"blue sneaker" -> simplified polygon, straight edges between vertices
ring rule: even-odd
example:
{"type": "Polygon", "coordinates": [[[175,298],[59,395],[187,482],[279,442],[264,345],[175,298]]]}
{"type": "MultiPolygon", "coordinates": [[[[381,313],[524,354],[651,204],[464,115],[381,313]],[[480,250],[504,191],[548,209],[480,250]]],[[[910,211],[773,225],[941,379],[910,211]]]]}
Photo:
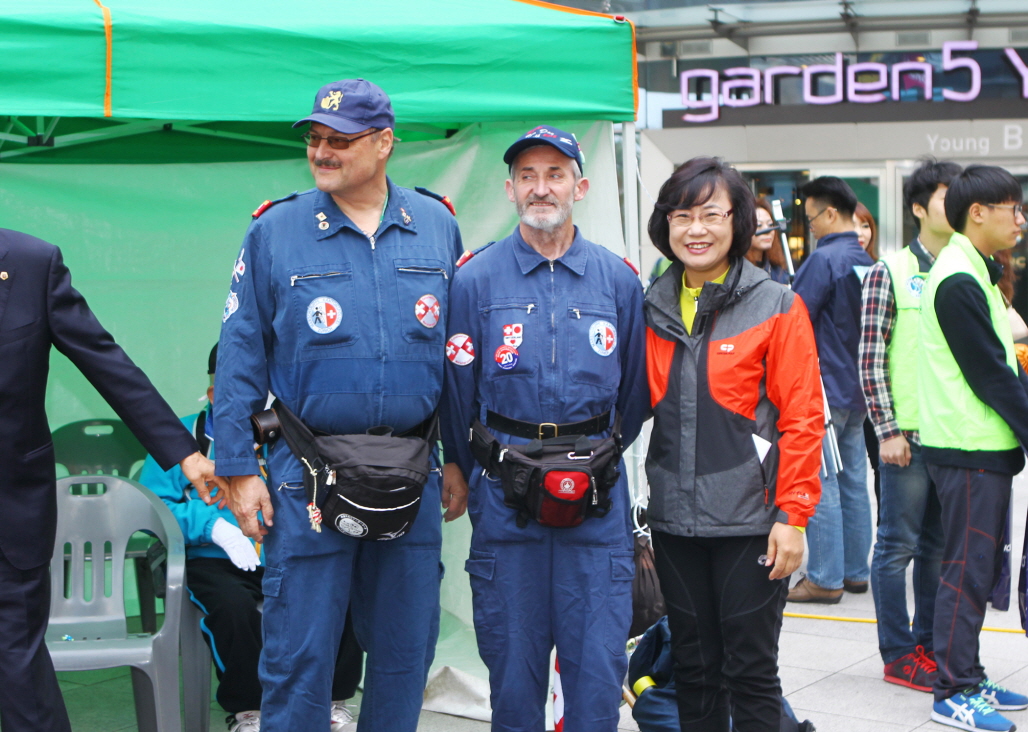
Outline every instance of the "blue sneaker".
{"type": "Polygon", "coordinates": [[[1013,732],[1017,729],[1014,724],[994,710],[980,695],[961,692],[947,699],[934,702],[931,718],[936,722],[972,732],[981,731],[996,732],[1013,732]]]}
{"type": "Polygon", "coordinates": [[[1015,710],[1022,710],[1028,708],[1028,696],[1014,692],[988,679],[984,679],[977,688],[977,692],[993,709],[1006,711],[1015,710]]]}

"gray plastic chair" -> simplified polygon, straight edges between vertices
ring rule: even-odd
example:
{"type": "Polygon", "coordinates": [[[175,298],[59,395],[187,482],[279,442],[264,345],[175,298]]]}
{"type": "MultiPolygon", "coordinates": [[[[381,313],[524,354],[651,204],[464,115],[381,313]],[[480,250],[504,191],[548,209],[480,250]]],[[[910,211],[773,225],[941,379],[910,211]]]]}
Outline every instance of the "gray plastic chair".
{"type": "Polygon", "coordinates": [[[184,604],[181,626],[182,679],[185,702],[184,720],[186,732],[210,732],[212,657],[201,630],[200,622],[205,616],[193,602],[187,600],[184,604]]]}
{"type": "Polygon", "coordinates": [[[183,534],[169,509],[148,489],[124,478],[102,475],[64,477],[57,481],[58,522],[55,552],[51,564],[51,618],[46,638],[54,666],[58,671],[78,671],[131,666],[138,728],[140,732],[182,732],[179,702],[179,643],[180,621],[185,601],[184,585],[185,558],[183,534]],[[123,591],[126,545],[135,531],[148,531],[157,537],[167,549],[167,581],[164,624],[155,635],[127,633],[123,591]],[[71,486],[84,483],[105,485],[106,491],[99,495],[72,495],[71,486]],[[109,542],[111,595],[105,597],[105,544],[109,542]],[[65,545],[70,543],[70,577],[66,583],[65,545]],[[85,582],[86,561],[91,562],[92,576],[89,589],[85,582]],[[91,544],[89,556],[85,551],[87,542],[91,544]]]}

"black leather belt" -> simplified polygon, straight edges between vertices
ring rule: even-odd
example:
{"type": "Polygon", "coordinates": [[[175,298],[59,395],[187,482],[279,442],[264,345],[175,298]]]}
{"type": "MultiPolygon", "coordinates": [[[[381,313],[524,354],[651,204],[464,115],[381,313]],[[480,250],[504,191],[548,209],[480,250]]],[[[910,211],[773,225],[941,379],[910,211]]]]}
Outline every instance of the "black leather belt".
{"type": "Polygon", "coordinates": [[[562,424],[526,422],[509,418],[491,411],[487,411],[487,426],[504,433],[530,440],[541,439],[572,435],[593,435],[603,433],[610,425],[610,412],[579,422],[562,424]]]}

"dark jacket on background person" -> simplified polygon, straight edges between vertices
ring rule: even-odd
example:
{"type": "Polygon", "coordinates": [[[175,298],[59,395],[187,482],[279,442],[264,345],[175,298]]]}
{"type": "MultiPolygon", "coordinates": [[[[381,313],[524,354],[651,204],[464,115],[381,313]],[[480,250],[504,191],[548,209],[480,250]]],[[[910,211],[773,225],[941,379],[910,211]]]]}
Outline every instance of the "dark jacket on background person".
{"type": "Polygon", "coordinates": [[[814,329],[821,372],[829,404],[833,407],[860,412],[866,411],[866,406],[858,371],[858,353],[861,334],[861,289],[863,277],[874,262],[860,244],[855,232],[827,234],[819,240],[816,248],[796,273],[793,289],[802,299],[807,308],[814,329]]]}
{"type": "Polygon", "coordinates": [[[79,369],[165,470],[199,449],[195,441],[145,375],[129,358],[97,320],[81,295],[72,287],[70,273],[57,246],[15,231],[0,229],[0,550],[13,566],[25,570],[46,564],[52,556],[56,529],[56,508],[54,452],[45,407],[46,390],[51,346],[58,348],[79,369]]]}
{"type": "Polygon", "coordinates": [[[655,530],[682,536],[747,536],[767,533],[775,521],[805,527],[820,498],[819,470],[823,430],[823,402],[819,383],[814,337],[803,301],[786,288],[770,280],[767,273],[745,260],[734,260],[724,284],[706,282],[699,299],[691,336],[684,329],[680,304],[683,264],[676,262],[652,286],[646,296],[647,365],[654,422],[646,464],[651,493],[647,519],[655,530]]]}

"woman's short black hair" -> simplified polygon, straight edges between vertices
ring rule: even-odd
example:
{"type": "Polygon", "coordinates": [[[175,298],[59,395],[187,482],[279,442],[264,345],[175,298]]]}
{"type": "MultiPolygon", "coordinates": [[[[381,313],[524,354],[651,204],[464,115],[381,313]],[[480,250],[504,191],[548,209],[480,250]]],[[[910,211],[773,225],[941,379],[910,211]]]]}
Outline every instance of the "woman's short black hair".
{"type": "Polygon", "coordinates": [[[975,164],[968,167],[951,181],[945,199],[945,209],[947,220],[955,231],[963,233],[966,226],[968,212],[971,205],[975,203],[984,204],[1022,203],[1023,197],[1021,186],[1009,172],[998,166],[975,164]]]}
{"type": "Polygon", "coordinates": [[[747,183],[740,173],[719,158],[709,157],[696,157],[681,165],[661,187],[655,206],[648,223],[648,233],[655,247],[668,259],[677,260],[669,244],[669,227],[668,216],[672,211],[691,208],[706,203],[720,190],[725,190],[731,202],[733,214],[730,218],[733,234],[729,258],[743,257],[751,245],[753,233],[756,229],[755,199],[747,183]]]}

